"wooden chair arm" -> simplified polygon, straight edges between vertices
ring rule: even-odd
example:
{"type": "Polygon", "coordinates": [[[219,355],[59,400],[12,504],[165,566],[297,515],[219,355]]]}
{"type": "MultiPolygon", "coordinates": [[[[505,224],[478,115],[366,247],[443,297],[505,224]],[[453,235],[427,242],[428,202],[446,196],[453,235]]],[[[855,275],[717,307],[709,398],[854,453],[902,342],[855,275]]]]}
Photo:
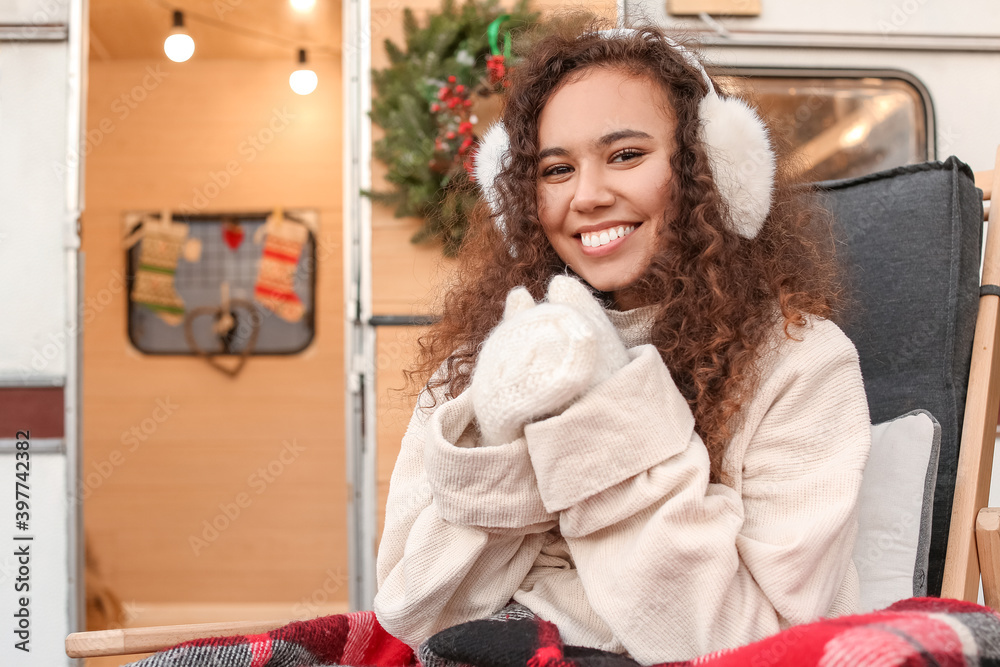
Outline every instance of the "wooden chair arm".
{"type": "Polygon", "coordinates": [[[975,172],[975,185],[983,191],[984,209],[984,220],[988,220],[991,206],[991,197],[993,189],[993,183],[996,169],[987,171],[975,172]]]}
{"type": "Polygon", "coordinates": [[[295,619],[283,620],[226,622],[131,628],[73,633],[67,636],[65,642],[67,655],[72,658],[100,657],[155,652],[191,640],[222,636],[261,634],[278,628],[290,623],[295,619]]]}
{"type": "Polygon", "coordinates": [[[976,534],[977,548],[982,578],[984,600],[987,606],[996,609],[1000,603],[1000,508],[985,507],[979,511],[976,523],[976,534]]]}
{"type": "MultiPolygon", "coordinates": [[[[997,416],[1000,405],[1000,297],[992,294],[981,295],[974,337],[971,366],[963,425],[941,597],[974,601],[978,599],[980,568],[976,536],[977,513],[988,505],[994,448],[997,435],[997,416]]],[[[1000,218],[995,207],[991,207],[981,282],[985,285],[1000,285],[1000,218]]],[[[994,171],[979,173],[976,182],[986,196],[1000,190],[1000,148],[998,146],[994,171]]]]}

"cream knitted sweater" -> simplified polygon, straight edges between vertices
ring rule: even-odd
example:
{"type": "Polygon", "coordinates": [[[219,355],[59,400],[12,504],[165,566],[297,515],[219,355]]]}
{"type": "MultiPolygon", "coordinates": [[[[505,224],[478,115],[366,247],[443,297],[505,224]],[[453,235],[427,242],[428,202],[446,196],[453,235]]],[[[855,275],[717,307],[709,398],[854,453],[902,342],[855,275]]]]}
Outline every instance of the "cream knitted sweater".
{"type": "Polygon", "coordinates": [[[440,629],[494,613],[513,598],[558,627],[565,643],[627,653],[643,664],[692,658],[717,649],[747,644],[795,624],[854,611],[858,597],[856,569],[850,559],[857,531],[856,502],[870,443],[869,417],[855,348],[830,321],[816,319],[789,340],[780,335],[762,359],[760,383],[731,441],[723,465],[729,485],[709,483],[709,461],[688,406],[649,339],[650,309],[607,312],[629,350],[631,362],[558,415],[526,426],[525,436],[502,446],[478,447],[468,391],[428,411],[426,395],[419,400],[392,475],[377,570],[379,588],[374,605],[380,624],[413,647],[440,629]]]}

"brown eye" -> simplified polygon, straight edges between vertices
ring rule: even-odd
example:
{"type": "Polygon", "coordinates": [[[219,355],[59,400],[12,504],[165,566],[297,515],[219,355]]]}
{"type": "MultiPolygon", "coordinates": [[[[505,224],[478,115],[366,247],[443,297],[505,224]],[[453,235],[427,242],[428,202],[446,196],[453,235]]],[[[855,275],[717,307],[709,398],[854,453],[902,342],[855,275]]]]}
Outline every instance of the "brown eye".
{"type": "Polygon", "coordinates": [[[646,153],[635,149],[624,149],[612,155],[612,162],[626,162],[643,156],[646,153]]]}
{"type": "Polygon", "coordinates": [[[543,177],[563,175],[572,172],[572,168],[564,164],[559,164],[546,168],[542,173],[543,177]]]}

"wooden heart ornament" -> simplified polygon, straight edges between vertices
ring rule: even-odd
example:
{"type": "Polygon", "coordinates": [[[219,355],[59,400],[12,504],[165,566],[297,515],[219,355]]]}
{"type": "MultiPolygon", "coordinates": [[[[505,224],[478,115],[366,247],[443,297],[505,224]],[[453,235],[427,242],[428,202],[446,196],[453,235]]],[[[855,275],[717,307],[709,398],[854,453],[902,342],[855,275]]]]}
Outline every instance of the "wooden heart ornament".
{"type": "Polygon", "coordinates": [[[184,333],[188,345],[193,352],[204,359],[213,367],[231,377],[237,377],[255,346],[262,322],[264,317],[253,303],[242,299],[231,299],[229,303],[228,313],[222,306],[204,306],[189,310],[184,321],[184,333]],[[206,351],[199,346],[193,334],[193,322],[200,317],[211,317],[214,322],[226,317],[233,318],[233,329],[248,321],[251,328],[246,344],[239,354],[235,363],[222,364],[220,356],[234,356],[221,349],[206,351]],[[240,317],[239,311],[245,311],[245,317],[240,317]]]}

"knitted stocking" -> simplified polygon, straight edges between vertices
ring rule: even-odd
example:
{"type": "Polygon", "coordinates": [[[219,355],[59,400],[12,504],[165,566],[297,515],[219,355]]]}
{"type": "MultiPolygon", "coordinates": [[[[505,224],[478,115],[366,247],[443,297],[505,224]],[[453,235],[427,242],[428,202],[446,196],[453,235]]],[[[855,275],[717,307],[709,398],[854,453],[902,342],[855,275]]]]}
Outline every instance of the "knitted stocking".
{"type": "Polygon", "coordinates": [[[300,321],[304,312],[304,306],[294,290],[294,274],[304,244],[308,237],[308,229],[304,226],[294,222],[278,220],[277,224],[269,221],[267,229],[258,275],[254,290],[256,300],[285,320],[291,322],[300,321]]]}
{"type": "Polygon", "coordinates": [[[159,317],[169,325],[174,326],[183,322],[185,310],[183,301],[176,291],[174,281],[177,264],[188,233],[187,225],[161,223],[157,224],[145,223],[141,243],[139,263],[131,296],[132,301],[143,305],[155,311],[159,317]]]}
{"type": "Polygon", "coordinates": [[[472,403],[483,440],[487,446],[503,444],[520,437],[526,424],[544,416],[560,413],[589,387],[601,381],[628,362],[628,355],[614,328],[585,286],[570,278],[558,277],[550,283],[548,303],[536,304],[524,287],[515,288],[508,295],[503,319],[486,340],[480,353],[470,387],[472,403]]]}

